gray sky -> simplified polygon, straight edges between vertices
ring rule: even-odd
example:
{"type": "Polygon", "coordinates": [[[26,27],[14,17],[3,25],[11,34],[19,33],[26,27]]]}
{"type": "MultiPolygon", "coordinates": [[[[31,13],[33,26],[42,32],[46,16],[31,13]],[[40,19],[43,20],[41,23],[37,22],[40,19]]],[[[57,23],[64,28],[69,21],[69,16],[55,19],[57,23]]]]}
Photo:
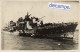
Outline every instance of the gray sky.
{"type": "Polygon", "coordinates": [[[79,17],[78,13],[79,9],[78,3],[79,4],[78,2],[55,2],[53,3],[58,3],[62,4],[60,3],[65,4],[69,4],[71,6],[69,10],[66,10],[54,8],[48,8],[48,3],[51,1],[42,1],[44,2],[40,1],[12,1],[14,2],[10,1],[7,1],[3,3],[2,10],[2,21],[4,26],[5,24],[6,23],[10,21],[10,20],[17,21],[17,20],[19,17],[23,17],[24,19],[24,17],[27,13],[27,11],[30,11],[30,14],[33,14],[30,16],[35,16],[39,18],[44,17],[42,16],[46,16],[47,17],[43,18],[43,22],[45,23],[50,22],[73,22],[74,20],[74,22],[77,21],[78,21],[79,17]],[[30,10],[31,8],[31,12],[30,10]]]}

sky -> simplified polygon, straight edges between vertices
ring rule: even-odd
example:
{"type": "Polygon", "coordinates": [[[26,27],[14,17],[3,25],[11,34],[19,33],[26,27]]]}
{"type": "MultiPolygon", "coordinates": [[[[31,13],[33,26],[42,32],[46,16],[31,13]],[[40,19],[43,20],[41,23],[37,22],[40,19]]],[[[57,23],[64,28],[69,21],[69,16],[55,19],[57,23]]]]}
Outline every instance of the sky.
{"type": "Polygon", "coordinates": [[[31,15],[32,16],[34,16],[40,18],[44,16],[46,17],[43,18],[43,22],[46,23],[51,22],[52,23],[56,22],[54,23],[61,22],[59,23],[64,22],[77,22],[79,18],[79,12],[78,14],[79,8],[79,3],[77,2],[71,2],[73,1],[69,2],[60,2],[46,1],[5,1],[2,5],[2,22],[3,26],[6,26],[4,25],[10,21],[10,20],[17,21],[19,17],[23,17],[24,18],[28,11],[31,15]],[[49,2],[57,3],[64,4],[69,4],[70,5],[70,9],[67,10],[55,8],[49,8],[48,5],[49,2]]]}

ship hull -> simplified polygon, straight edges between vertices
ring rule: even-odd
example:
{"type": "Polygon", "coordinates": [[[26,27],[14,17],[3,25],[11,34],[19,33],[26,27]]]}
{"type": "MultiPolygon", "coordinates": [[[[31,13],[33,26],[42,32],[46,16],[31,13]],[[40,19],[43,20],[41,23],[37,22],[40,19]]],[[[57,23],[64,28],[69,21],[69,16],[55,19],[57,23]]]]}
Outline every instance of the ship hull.
{"type": "Polygon", "coordinates": [[[74,25],[74,23],[70,24],[66,23],[66,25],[61,25],[57,24],[55,27],[54,25],[46,27],[40,27],[42,28],[39,27],[35,30],[37,31],[34,31],[35,36],[48,36],[49,37],[50,36],[59,37],[64,34],[71,32],[74,32],[78,24],[75,23],[74,25]]]}

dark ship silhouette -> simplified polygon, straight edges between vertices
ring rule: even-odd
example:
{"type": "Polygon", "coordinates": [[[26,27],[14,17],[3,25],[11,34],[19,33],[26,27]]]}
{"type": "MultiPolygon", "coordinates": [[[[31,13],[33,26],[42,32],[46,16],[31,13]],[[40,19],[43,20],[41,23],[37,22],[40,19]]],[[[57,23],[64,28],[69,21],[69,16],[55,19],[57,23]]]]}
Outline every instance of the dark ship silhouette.
{"type": "MultiPolygon", "coordinates": [[[[29,35],[35,37],[35,36],[45,36],[45,37],[53,36],[53,37],[59,37],[64,34],[65,37],[66,33],[68,33],[68,32],[74,32],[78,24],[77,22],[69,22],[69,23],[45,23],[45,24],[43,24],[43,21],[40,20],[41,18],[40,19],[33,16],[33,17],[30,17],[32,15],[28,13],[27,14],[24,19],[22,17],[19,18],[18,21],[16,22],[16,26],[15,23],[12,23],[13,25],[10,25],[10,27],[12,27],[12,28],[15,30],[15,29],[19,31],[19,35],[29,35]],[[13,28],[13,26],[15,26],[15,28],[13,28]],[[39,22],[40,22],[40,23],[39,22]],[[38,24],[39,23],[39,24],[38,24]]],[[[10,31],[12,31],[11,29],[10,31]]],[[[45,17],[45,16],[44,16],[45,17]]],[[[43,18],[43,17],[42,17],[43,18]]],[[[11,24],[11,23],[10,24],[11,24]]]]}

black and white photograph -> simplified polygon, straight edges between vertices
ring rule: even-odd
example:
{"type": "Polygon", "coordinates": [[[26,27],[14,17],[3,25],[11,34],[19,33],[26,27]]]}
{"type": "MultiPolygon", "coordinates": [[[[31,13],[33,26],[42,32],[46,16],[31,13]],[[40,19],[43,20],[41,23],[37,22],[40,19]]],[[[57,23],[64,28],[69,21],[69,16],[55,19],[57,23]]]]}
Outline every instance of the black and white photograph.
{"type": "Polygon", "coordinates": [[[24,1],[18,1],[14,0],[16,1],[4,1],[0,4],[2,4],[1,7],[2,11],[1,12],[2,17],[1,15],[1,50],[78,50],[79,48],[78,49],[79,41],[79,1],[53,1],[55,0],[51,1],[47,0],[40,1],[36,0],[32,1],[33,0],[28,1],[30,0],[24,1]]]}

